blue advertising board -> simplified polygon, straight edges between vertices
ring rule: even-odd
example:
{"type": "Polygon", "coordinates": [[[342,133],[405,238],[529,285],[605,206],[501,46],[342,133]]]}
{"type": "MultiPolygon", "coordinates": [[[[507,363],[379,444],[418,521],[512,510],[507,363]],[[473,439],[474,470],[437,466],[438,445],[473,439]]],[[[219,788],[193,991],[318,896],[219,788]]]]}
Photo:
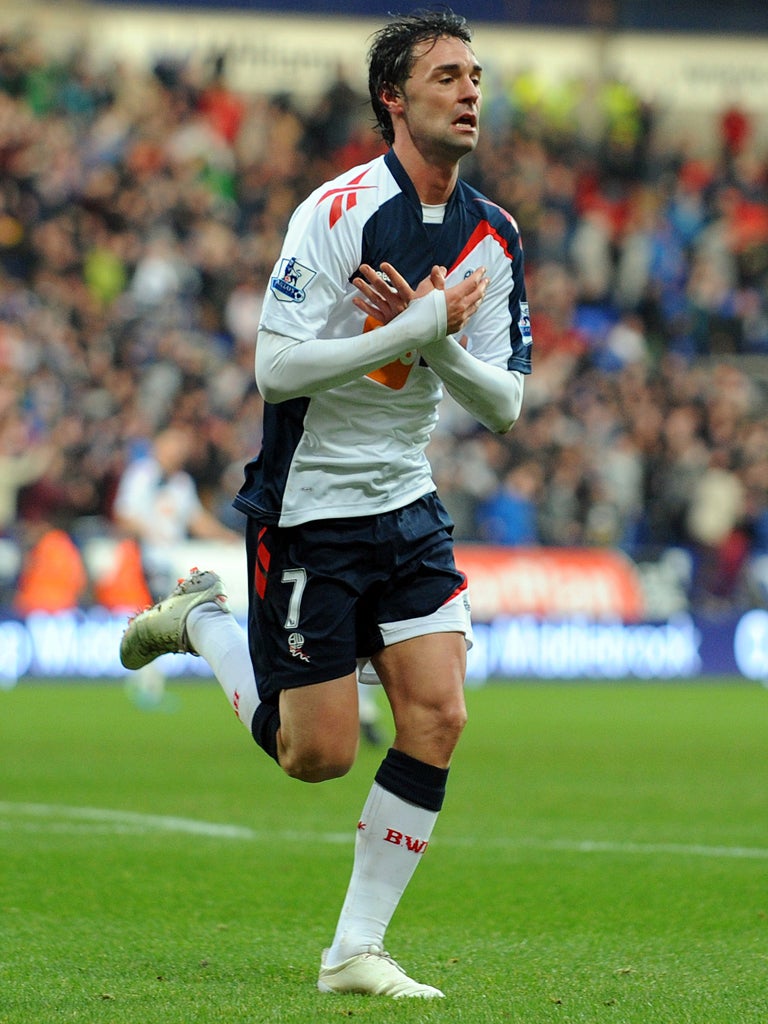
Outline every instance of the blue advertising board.
{"type": "MultiPolygon", "coordinates": [[[[682,680],[713,676],[731,675],[768,683],[768,611],[756,608],[741,615],[711,620],[685,614],[664,623],[599,622],[580,617],[550,622],[527,615],[474,624],[474,645],[468,657],[469,682],[479,685],[488,679],[595,679],[682,680]]],[[[97,608],[55,614],[37,613],[24,618],[0,617],[0,688],[11,688],[25,678],[119,678],[126,674],[119,661],[118,649],[127,616],[97,608]]],[[[160,660],[166,676],[211,676],[204,660],[190,656],[166,655],[160,660]]]]}

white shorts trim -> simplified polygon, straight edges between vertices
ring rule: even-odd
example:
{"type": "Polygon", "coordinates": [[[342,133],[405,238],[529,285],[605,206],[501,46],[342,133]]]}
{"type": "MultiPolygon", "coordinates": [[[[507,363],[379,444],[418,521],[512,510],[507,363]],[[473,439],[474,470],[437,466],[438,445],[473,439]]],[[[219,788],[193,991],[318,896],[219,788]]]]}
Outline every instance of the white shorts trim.
{"type": "MultiPolygon", "coordinates": [[[[398,621],[378,624],[385,647],[412,638],[442,632],[459,632],[464,633],[467,651],[473,646],[473,634],[471,618],[471,605],[467,587],[431,614],[398,621]]],[[[358,659],[357,665],[359,682],[376,686],[380,681],[369,659],[358,659]]]]}

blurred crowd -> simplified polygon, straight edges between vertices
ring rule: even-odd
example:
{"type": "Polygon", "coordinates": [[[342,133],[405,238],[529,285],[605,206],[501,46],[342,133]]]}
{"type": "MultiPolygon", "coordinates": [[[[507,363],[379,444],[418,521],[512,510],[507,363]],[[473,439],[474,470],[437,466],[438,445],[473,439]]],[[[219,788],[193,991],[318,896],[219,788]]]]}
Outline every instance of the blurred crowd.
{"type": "MultiPolygon", "coordinates": [[[[458,539],[509,545],[594,545],[620,547],[640,563],[682,551],[690,603],[708,610],[767,602],[768,525],[768,154],[759,151],[752,114],[733,105],[713,117],[711,146],[694,151],[686,141],[660,143],[656,109],[620,81],[563,83],[556,89],[510,68],[510,78],[488,87],[480,147],[463,168],[464,176],[514,215],[522,228],[534,338],[534,364],[521,421],[507,437],[491,436],[448,400],[430,451],[439,488],[456,521],[458,539]]],[[[340,78],[310,104],[289,95],[242,95],[228,88],[224,59],[193,65],[165,59],[146,72],[125,66],[99,68],[84,50],[54,60],[33,37],[0,37],[0,537],[26,555],[54,528],[80,548],[93,535],[121,535],[113,504],[122,476],[169,426],[192,438],[186,466],[207,512],[233,531],[243,526],[230,501],[261,438],[262,403],[252,375],[262,294],[292,208],[319,182],[380,152],[364,98],[340,78]]]]}

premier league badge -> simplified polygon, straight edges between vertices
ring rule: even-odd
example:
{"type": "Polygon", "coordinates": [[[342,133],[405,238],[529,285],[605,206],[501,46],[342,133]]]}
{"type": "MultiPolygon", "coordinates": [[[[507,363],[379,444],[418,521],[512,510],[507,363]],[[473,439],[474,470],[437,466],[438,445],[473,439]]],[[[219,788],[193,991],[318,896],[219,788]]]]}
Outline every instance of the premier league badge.
{"type": "Polygon", "coordinates": [[[271,278],[270,288],[273,293],[278,300],[284,302],[299,303],[303,302],[306,296],[306,287],[316,275],[315,271],[300,263],[294,256],[289,259],[282,259],[279,274],[271,278]]]}

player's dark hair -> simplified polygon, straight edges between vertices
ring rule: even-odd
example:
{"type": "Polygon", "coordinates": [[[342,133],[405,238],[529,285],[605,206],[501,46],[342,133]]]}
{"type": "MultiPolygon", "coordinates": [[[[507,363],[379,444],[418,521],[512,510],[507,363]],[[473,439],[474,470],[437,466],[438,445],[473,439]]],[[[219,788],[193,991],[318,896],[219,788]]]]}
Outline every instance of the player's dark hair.
{"type": "Polygon", "coordinates": [[[369,92],[377,129],[386,143],[391,145],[395,139],[391,117],[381,101],[380,94],[383,89],[401,91],[411,74],[415,61],[414,48],[424,42],[436,43],[442,37],[455,37],[469,45],[471,41],[471,31],[464,17],[445,8],[440,10],[418,11],[408,15],[398,15],[374,34],[368,53],[369,92]]]}

